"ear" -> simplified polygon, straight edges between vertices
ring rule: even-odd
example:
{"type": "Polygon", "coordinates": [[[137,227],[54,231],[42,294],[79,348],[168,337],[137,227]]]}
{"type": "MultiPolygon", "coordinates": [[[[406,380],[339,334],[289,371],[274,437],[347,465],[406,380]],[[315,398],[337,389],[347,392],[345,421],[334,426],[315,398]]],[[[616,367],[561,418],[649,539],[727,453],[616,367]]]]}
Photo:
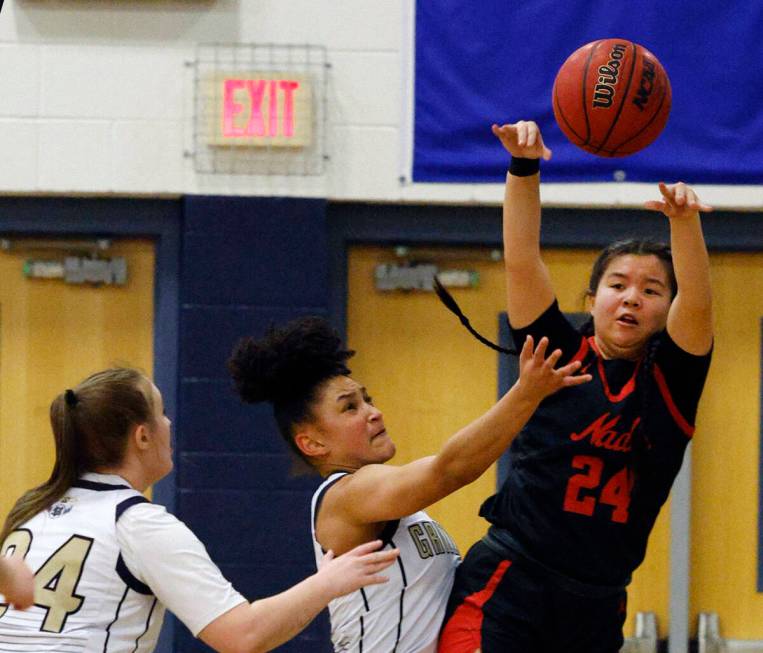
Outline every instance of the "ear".
{"type": "Polygon", "coordinates": [[[298,430],[294,437],[294,441],[298,449],[306,456],[310,458],[320,458],[326,456],[329,452],[329,447],[323,441],[318,431],[313,426],[304,426],[298,430]]]}
{"type": "Polygon", "coordinates": [[[593,309],[595,304],[595,294],[590,294],[592,293],[587,292],[585,296],[585,310],[590,313],[593,309]]]}
{"type": "Polygon", "coordinates": [[[133,428],[130,438],[138,451],[143,451],[148,449],[151,444],[151,435],[147,425],[145,424],[141,424],[134,427],[133,428]]]}

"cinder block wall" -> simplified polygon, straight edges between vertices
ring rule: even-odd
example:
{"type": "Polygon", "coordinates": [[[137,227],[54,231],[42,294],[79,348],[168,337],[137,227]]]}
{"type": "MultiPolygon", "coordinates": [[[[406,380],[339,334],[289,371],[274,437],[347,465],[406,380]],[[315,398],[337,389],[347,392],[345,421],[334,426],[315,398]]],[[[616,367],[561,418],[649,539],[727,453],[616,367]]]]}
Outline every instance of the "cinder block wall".
{"type": "MultiPolygon", "coordinates": [[[[201,539],[226,576],[251,600],[283,590],[315,571],[309,528],[309,502],[319,477],[290,477],[290,455],[276,428],[269,405],[243,405],[236,396],[224,365],[235,342],[244,334],[262,335],[271,323],[280,323],[303,314],[326,315],[328,279],[325,202],[317,200],[196,196],[184,199],[185,219],[182,260],[178,412],[176,425],[177,485],[176,513],[201,539]]],[[[330,651],[326,622],[314,625],[281,650],[285,651],[330,651]]],[[[183,626],[177,626],[175,651],[187,652],[209,650],[194,639],[183,626]]]]}

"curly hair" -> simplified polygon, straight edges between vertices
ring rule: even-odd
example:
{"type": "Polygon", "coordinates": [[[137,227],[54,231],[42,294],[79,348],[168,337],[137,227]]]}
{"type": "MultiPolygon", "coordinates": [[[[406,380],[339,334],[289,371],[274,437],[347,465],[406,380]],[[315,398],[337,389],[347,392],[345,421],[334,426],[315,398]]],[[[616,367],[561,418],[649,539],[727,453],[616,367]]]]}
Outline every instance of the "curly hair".
{"type": "Polygon", "coordinates": [[[243,338],[236,344],[227,364],[239,395],[244,402],[251,403],[269,402],[273,405],[274,415],[281,435],[297,455],[305,459],[293,441],[294,426],[303,423],[310,418],[312,405],[325,381],[335,377],[351,374],[346,362],[356,352],[344,348],[338,334],[323,317],[307,316],[292,321],[278,328],[271,326],[263,338],[257,339],[251,337],[243,338]]]}

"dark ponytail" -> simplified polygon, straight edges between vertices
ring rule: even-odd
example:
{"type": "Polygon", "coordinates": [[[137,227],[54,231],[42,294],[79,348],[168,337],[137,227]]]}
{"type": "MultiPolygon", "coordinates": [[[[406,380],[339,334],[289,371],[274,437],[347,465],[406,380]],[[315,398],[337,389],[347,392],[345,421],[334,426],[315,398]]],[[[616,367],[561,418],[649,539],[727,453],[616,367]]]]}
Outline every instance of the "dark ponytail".
{"type": "Polygon", "coordinates": [[[518,355],[517,349],[506,348],[499,346],[483,336],[472,327],[469,319],[465,316],[457,302],[441,283],[436,275],[433,278],[433,286],[438,298],[443,304],[447,308],[458,318],[461,323],[473,337],[486,346],[494,350],[507,355],[518,355]]]}

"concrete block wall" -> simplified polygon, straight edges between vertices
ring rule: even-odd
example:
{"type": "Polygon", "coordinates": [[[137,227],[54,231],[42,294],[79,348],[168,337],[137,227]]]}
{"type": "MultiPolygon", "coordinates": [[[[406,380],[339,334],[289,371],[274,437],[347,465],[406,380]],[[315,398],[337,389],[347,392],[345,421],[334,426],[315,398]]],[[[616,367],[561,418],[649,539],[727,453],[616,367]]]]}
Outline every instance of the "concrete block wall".
{"type": "MultiPolygon", "coordinates": [[[[61,0],[16,0],[6,2],[0,15],[0,147],[5,154],[0,161],[0,193],[165,195],[200,194],[322,197],[337,200],[500,204],[502,196],[500,184],[474,185],[415,184],[400,181],[410,157],[411,100],[414,0],[61,0]],[[210,175],[197,173],[184,151],[192,149],[193,74],[184,64],[193,59],[196,43],[247,43],[310,44],[326,46],[332,69],[329,77],[327,143],[331,158],[323,175],[310,177],[210,175]]],[[[651,185],[606,183],[544,185],[543,200],[547,205],[638,205],[655,193],[651,185]]],[[[702,198],[719,207],[759,208],[763,203],[763,186],[741,188],[703,187],[702,198]]]]}
{"type": "MultiPolygon", "coordinates": [[[[271,324],[281,324],[302,314],[327,315],[328,291],[328,247],[324,201],[276,198],[195,197],[185,198],[180,294],[179,391],[176,425],[176,514],[197,534],[227,578],[250,600],[278,593],[316,571],[310,537],[309,501],[321,478],[314,476],[291,476],[292,458],[276,427],[270,405],[245,405],[237,398],[225,364],[237,339],[247,335],[261,336],[271,324]]],[[[320,652],[331,650],[325,618],[279,650],[320,652]]],[[[175,650],[184,653],[210,650],[178,624],[175,633],[175,650]]]]}

